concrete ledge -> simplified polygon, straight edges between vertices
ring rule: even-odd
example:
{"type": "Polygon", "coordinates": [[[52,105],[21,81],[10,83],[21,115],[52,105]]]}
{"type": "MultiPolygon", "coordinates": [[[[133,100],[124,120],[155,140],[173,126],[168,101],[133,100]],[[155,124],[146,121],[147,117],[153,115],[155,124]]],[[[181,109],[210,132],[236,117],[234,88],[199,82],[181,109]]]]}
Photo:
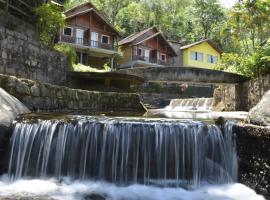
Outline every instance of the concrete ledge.
{"type": "Polygon", "coordinates": [[[144,78],[148,81],[167,82],[183,82],[181,81],[191,82],[212,83],[233,84],[240,83],[248,80],[248,78],[240,75],[221,71],[201,68],[189,67],[142,67],[140,68],[124,69],[117,71],[124,74],[135,75],[144,78]]]}
{"type": "Polygon", "coordinates": [[[61,113],[84,114],[91,114],[91,112],[145,112],[145,108],[140,101],[139,95],[132,93],[101,92],[75,89],[44,83],[39,82],[27,79],[19,79],[13,76],[1,75],[0,73],[0,86],[7,92],[14,96],[27,106],[31,111],[56,112],[61,113]]]}

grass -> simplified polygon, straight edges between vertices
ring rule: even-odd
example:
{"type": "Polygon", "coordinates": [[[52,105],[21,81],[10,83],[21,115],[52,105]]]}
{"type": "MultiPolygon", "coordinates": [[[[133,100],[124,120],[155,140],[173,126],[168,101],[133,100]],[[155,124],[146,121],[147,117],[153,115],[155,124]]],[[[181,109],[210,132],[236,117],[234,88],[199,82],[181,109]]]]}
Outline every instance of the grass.
{"type": "Polygon", "coordinates": [[[103,72],[109,72],[110,70],[110,68],[106,65],[105,64],[104,69],[98,69],[93,67],[87,66],[79,63],[77,64],[73,64],[73,66],[72,66],[74,71],[81,72],[98,72],[102,73],[103,72]]]}

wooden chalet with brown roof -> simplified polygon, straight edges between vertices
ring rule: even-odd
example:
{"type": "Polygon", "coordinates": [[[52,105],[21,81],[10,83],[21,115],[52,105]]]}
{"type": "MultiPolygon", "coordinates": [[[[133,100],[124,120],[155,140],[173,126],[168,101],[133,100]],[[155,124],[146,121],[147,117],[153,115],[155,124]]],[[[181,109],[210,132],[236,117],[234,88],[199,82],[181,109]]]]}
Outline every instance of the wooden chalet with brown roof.
{"type": "Polygon", "coordinates": [[[79,62],[86,65],[99,68],[103,66],[109,57],[113,67],[113,61],[118,52],[115,48],[119,37],[119,33],[115,28],[103,14],[91,3],[84,3],[65,12],[66,22],[66,26],[63,30],[60,35],[60,43],[70,44],[75,48],[77,53],[79,62]]]}
{"type": "Polygon", "coordinates": [[[154,27],[147,29],[142,31],[138,33],[133,34],[125,38],[119,42],[119,47],[123,55],[119,62],[119,68],[134,67],[141,67],[152,66],[156,67],[171,66],[173,63],[173,57],[177,55],[174,50],[163,35],[154,27]]]}

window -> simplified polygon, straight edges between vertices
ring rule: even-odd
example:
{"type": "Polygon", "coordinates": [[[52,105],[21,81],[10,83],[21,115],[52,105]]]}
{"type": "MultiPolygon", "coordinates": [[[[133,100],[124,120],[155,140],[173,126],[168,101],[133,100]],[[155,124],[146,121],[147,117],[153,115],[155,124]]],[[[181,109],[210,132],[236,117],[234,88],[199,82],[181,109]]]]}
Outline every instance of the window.
{"type": "Polygon", "coordinates": [[[197,52],[192,51],[191,54],[191,60],[199,61],[202,62],[203,60],[203,53],[197,52]]]}
{"type": "Polygon", "coordinates": [[[68,27],[65,27],[63,32],[64,34],[64,35],[68,36],[72,36],[72,28],[68,27]]]}
{"type": "Polygon", "coordinates": [[[137,55],[142,56],[142,49],[141,48],[137,48],[137,55]]]}
{"type": "Polygon", "coordinates": [[[216,56],[211,55],[207,55],[207,59],[208,63],[213,63],[214,64],[218,62],[218,57],[216,56]]]}
{"type": "Polygon", "coordinates": [[[161,54],[161,59],[162,61],[166,61],[166,54],[161,54]]]}
{"type": "Polygon", "coordinates": [[[109,44],[109,36],[103,35],[102,34],[101,42],[104,44],[109,44]]]}

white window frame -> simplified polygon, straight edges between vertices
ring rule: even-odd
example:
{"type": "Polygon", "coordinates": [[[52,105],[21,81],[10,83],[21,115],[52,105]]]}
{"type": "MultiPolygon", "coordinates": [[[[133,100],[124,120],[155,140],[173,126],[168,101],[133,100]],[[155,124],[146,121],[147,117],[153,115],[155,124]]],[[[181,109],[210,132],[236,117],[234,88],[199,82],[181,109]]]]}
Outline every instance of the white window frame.
{"type": "Polygon", "coordinates": [[[67,26],[66,25],[63,29],[63,34],[64,36],[68,36],[73,37],[73,27],[67,26]],[[65,32],[65,28],[70,28],[71,30],[71,35],[66,35],[65,32]]]}
{"type": "Polygon", "coordinates": [[[165,63],[167,59],[167,55],[163,53],[160,53],[160,59],[161,61],[165,61],[165,63]],[[164,58],[166,59],[162,60],[162,56],[166,57],[164,58]]]}
{"type": "Polygon", "coordinates": [[[143,55],[143,50],[144,49],[140,48],[137,47],[136,52],[137,57],[138,56],[144,56],[143,55]],[[141,54],[139,55],[138,53],[139,48],[141,51],[141,54]]]}
{"type": "Polygon", "coordinates": [[[216,64],[218,61],[218,56],[214,56],[214,55],[207,54],[207,61],[208,63],[212,64],[216,64]],[[210,58],[210,62],[209,63],[209,58],[210,58]]]}
{"type": "Polygon", "coordinates": [[[111,36],[102,34],[101,37],[101,43],[104,44],[110,44],[110,37],[111,36]],[[103,43],[103,37],[107,37],[108,39],[108,43],[103,43]]]}
{"type": "Polygon", "coordinates": [[[203,62],[204,60],[204,54],[202,52],[192,51],[191,52],[191,60],[199,62],[203,62]],[[201,54],[202,56],[202,60],[199,60],[199,56],[197,55],[201,54]],[[194,59],[193,57],[194,55],[194,59]]]}

